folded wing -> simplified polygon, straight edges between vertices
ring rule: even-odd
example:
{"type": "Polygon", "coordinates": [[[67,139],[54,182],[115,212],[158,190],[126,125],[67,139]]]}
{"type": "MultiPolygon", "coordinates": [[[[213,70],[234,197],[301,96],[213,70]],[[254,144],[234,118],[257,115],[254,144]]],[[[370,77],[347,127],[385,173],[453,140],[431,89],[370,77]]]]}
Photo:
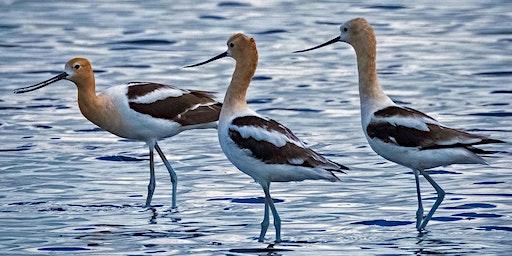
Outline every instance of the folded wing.
{"type": "Polygon", "coordinates": [[[183,126],[203,124],[218,121],[220,110],[222,104],[217,102],[213,99],[213,93],[202,91],[180,89],[172,86],[154,83],[136,82],[138,83],[130,83],[127,92],[129,107],[135,111],[140,113],[149,115],[155,118],[165,119],[179,123],[183,126]]]}
{"type": "Polygon", "coordinates": [[[376,138],[386,143],[390,143],[405,147],[414,147],[423,150],[462,147],[467,149],[476,153],[482,153],[482,150],[471,147],[478,144],[501,143],[503,142],[483,136],[472,134],[443,126],[433,118],[423,113],[413,109],[396,106],[390,106],[375,112],[367,128],[367,133],[370,138],[376,138]]]}
{"type": "Polygon", "coordinates": [[[327,159],[305,146],[289,129],[275,121],[270,119],[266,119],[256,116],[243,116],[234,119],[229,128],[229,136],[239,148],[245,150],[247,154],[267,164],[275,164],[324,169],[330,171],[342,172],[348,168],[340,164],[334,162],[327,159]]]}

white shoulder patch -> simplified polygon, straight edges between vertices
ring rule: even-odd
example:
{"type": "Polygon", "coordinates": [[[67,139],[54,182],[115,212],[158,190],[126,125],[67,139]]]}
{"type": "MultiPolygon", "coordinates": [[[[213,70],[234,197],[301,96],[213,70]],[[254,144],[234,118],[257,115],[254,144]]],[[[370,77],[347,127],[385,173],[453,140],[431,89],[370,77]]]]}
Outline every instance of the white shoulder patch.
{"type": "Polygon", "coordinates": [[[258,141],[265,141],[269,142],[278,147],[282,147],[286,145],[286,143],[291,143],[303,148],[304,148],[303,142],[294,140],[286,136],[286,135],[273,130],[271,131],[261,127],[257,126],[252,126],[246,125],[242,126],[230,125],[230,129],[238,131],[242,137],[247,139],[251,137],[258,141]]]}
{"type": "Polygon", "coordinates": [[[179,97],[183,95],[186,91],[179,89],[175,88],[165,87],[166,88],[161,88],[153,91],[145,95],[137,97],[137,98],[130,100],[130,102],[142,104],[148,104],[164,99],[171,97],[179,97]]]}
{"type": "Polygon", "coordinates": [[[433,123],[432,120],[427,120],[423,118],[410,117],[406,117],[394,116],[393,117],[379,118],[375,118],[373,119],[379,122],[387,122],[394,125],[395,126],[402,126],[412,128],[423,131],[430,131],[427,125],[427,123],[433,123]]]}
{"type": "Polygon", "coordinates": [[[246,139],[251,137],[259,141],[265,141],[269,142],[278,147],[284,147],[288,141],[286,136],[277,132],[273,131],[271,132],[263,128],[255,126],[239,126],[231,125],[229,129],[233,129],[239,132],[242,137],[246,139]]]}
{"type": "Polygon", "coordinates": [[[293,165],[300,165],[304,163],[304,159],[296,157],[297,158],[288,159],[288,162],[293,165]]]}

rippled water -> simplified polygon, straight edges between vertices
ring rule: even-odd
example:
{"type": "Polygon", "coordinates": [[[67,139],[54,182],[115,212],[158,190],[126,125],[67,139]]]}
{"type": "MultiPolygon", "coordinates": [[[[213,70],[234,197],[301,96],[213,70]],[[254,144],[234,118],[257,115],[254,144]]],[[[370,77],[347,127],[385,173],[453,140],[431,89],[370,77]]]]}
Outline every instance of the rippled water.
{"type": "MultiPolygon", "coordinates": [[[[380,80],[387,92],[398,102],[430,113],[448,125],[509,140],[511,128],[512,28],[512,5],[509,1],[455,2],[407,4],[346,3],[302,1],[196,2],[128,2],[77,3],[1,0],[0,24],[0,254],[57,254],[102,253],[110,255],[229,254],[338,254],[508,254],[512,249],[512,177],[509,144],[486,147],[500,152],[488,159],[490,166],[461,165],[433,170],[433,176],[448,193],[425,235],[418,235],[414,227],[416,204],[414,177],[409,170],[384,160],[370,150],[360,129],[354,51],[342,43],[306,54],[296,55],[290,52],[323,42],[337,35],[339,23],[358,16],[366,17],[375,27],[378,36],[380,80]],[[158,161],[154,210],[142,209],[148,180],[148,154],[143,143],[123,140],[98,129],[81,116],[76,105],[76,89],[70,82],[62,82],[32,93],[13,95],[12,89],[39,82],[61,71],[65,62],[78,54],[93,59],[99,90],[127,81],[150,81],[170,83],[183,87],[224,92],[233,68],[233,61],[224,60],[196,69],[182,70],[181,66],[199,61],[224,51],[227,37],[240,30],[256,37],[261,60],[249,96],[253,108],[286,124],[314,148],[353,169],[336,184],[318,181],[274,184],[273,191],[283,222],[283,244],[270,251],[257,241],[263,210],[261,187],[230,165],[220,150],[214,130],[187,132],[160,143],[179,173],[179,213],[169,213],[170,198],[169,179],[164,166],[158,161]]],[[[425,199],[433,203],[435,192],[423,183],[425,199]]],[[[272,226],[267,235],[269,243],[274,236],[272,226]]]]}

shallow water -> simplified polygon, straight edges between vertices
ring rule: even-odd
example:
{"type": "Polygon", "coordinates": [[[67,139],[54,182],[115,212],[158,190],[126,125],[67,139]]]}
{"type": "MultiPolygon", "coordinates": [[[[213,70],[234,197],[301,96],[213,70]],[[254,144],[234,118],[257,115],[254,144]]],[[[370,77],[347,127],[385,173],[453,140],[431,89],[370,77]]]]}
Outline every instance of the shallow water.
{"type": "MultiPolygon", "coordinates": [[[[300,1],[198,2],[192,5],[185,1],[169,4],[128,2],[76,3],[2,0],[0,21],[0,254],[49,254],[166,255],[170,254],[227,255],[308,255],[319,252],[323,255],[355,254],[382,255],[413,254],[490,254],[505,255],[512,250],[511,155],[508,144],[484,147],[499,152],[487,159],[491,166],[459,165],[433,170],[432,175],[447,192],[446,199],[429,225],[427,234],[418,235],[414,227],[416,204],[414,177],[408,170],[380,158],[367,145],[360,128],[356,69],[353,50],[342,43],[301,55],[290,52],[321,43],[338,35],[338,24],[353,17],[364,16],[376,27],[379,47],[379,69],[381,84],[396,101],[432,114],[448,125],[510,141],[511,126],[512,30],[510,26],[512,6],[508,1],[488,3],[443,1],[443,5],[421,4],[344,3],[300,1]],[[233,61],[225,59],[200,68],[183,70],[181,66],[198,62],[224,51],[226,38],[238,30],[253,35],[259,44],[260,64],[248,97],[253,108],[285,124],[315,149],[352,169],[342,183],[310,182],[273,184],[272,192],[283,220],[283,244],[266,250],[274,235],[272,226],[267,235],[267,244],[257,243],[263,209],[261,188],[232,166],[220,151],[214,130],[191,131],[160,143],[179,174],[179,213],[169,213],[170,198],[169,179],[163,163],[158,162],[154,210],[143,209],[148,179],[148,153],[143,143],[120,139],[97,128],[82,117],[76,105],[76,88],[69,82],[61,82],[32,93],[13,95],[11,90],[41,81],[61,71],[66,60],[79,54],[93,60],[98,90],[129,81],[151,81],[169,83],[182,87],[224,92],[233,68],[233,61]]],[[[423,182],[424,197],[427,203],[435,201],[434,191],[423,182]]]]}

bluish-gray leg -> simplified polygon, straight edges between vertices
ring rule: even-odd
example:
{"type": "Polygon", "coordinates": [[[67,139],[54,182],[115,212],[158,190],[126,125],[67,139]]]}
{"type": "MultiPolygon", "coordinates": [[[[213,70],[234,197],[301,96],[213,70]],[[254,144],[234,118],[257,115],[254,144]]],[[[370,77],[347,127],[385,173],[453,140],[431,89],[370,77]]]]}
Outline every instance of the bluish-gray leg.
{"type": "Polygon", "coordinates": [[[154,183],[156,182],[155,180],[154,163],[153,148],[150,144],[149,148],[150,164],[150,181],[148,187],[148,193],[147,195],[145,207],[150,207],[152,199],[156,184],[154,183]]]}
{"type": "Polygon", "coordinates": [[[170,175],[170,177],[172,188],[172,201],[171,206],[172,210],[177,208],[176,202],[177,186],[177,176],[174,170],[171,165],[166,158],[161,149],[158,145],[159,144],[155,143],[155,147],[160,157],[163,161],[170,175]]]}
{"type": "Polygon", "coordinates": [[[270,183],[266,183],[268,184],[266,186],[262,185],[263,189],[265,193],[266,200],[272,212],[273,216],[276,235],[276,239],[275,242],[277,243],[281,242],[281,220],[277,211],[274,204],[269,191],[270,183]]]}
{"type": "Polygon", "coordinates": [[[413,169],[414,175],[415,175],[416,187],[417,192],[418,208],[416,214],[416,227],[418,231],[422,231],[420,229],[420,226],[423,220],[424,216],[423,217],[424,212],[423,208],[422,203],[420,188],[419,175],[419,171],[413,169]]]}
{"type": "Polygon", "coordinates": [[[264,240],[264,238],[269,226],[269,205],[265,197],[265,201],[264,216],[263,220],[261,223],[261,230],[260,235],[258,240],[259,242],[263,242],[264,240]]]}
{"type": "Polygon", "coordinates": [[[424,229],[428,222],[432,217],[435,212],[443,200],[445,195],[445,191],[427,174],[424,170],[420,170],[420,172],[435,189],[437,193],[437,198],[434,204],[431,209],[427,215],[424,219],[420,227],[420,230],[424,229]]]}

